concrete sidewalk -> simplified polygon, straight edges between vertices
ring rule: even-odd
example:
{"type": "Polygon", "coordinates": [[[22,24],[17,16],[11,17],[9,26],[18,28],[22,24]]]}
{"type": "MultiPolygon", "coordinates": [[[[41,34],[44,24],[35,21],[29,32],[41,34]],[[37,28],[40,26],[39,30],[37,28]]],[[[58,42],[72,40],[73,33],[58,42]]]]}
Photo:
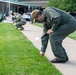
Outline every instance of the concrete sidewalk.
{"type": "MultiPolygon", "coordinates": [[[[62,63],[56,64],[58,63],[52,65],[55,65],[58,70],[64,75],[76,75],[76,41],[69,38],[66,38],[63,42],[63,46],[64,46],[69,57],[69,61],[66,63],[64,63],[60,64],[62,63]]],[[[25,28],[22,32],[33,44],[35,46],[40,50],[41,46],[41,38],[40,40],[42,33],[42,28],[41,28],[37,26],[35,26],[29,23],[28,23],[23,27],[25,28]]],[[[49,60],[53,60],[51,59],[55,58],[52,52],[50,45],[50,44],[49,42],[45,55],[48,59],[49,60]]],[[[46,63],[46,65],[47,65],[47,64],[46,63]]]]}

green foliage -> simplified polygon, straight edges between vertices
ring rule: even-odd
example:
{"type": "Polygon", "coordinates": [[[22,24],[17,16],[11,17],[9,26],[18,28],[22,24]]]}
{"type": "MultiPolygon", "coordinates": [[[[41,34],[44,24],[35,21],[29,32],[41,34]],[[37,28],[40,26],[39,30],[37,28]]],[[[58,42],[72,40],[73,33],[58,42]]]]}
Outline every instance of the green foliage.
{"type": "Polygon", "coordinates": [[[70,11],[76,11],[76,0],[49,0],[48,6],[53,6],[59,8],[63,10],[70,11]]]}

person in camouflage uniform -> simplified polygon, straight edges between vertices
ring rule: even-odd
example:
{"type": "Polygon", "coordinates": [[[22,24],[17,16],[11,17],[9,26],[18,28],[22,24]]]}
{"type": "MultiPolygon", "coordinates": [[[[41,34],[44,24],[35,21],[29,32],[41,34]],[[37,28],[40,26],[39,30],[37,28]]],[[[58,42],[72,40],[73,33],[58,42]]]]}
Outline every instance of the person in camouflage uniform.
{"type": "Polygon", "coordinates": [[[66,52],[62,45],[63,40],[71,33],[75,31],[76,29],[76,19],[66,12],[57,8],[53,7],[47,7],[43,12],[39,10],[34,10],[32,13],[32,18],[36,21],[34,22],[39,22],[43,23],[44,27],[43,32],[43,34],[41,38],[42,45],[40,53],[40,56],[43,56],[46,51],[47,46],[48,42],[48,39],[50,39],[50,43],[51,43],[52,50],[56,58],[55,58],[52,60],[50,61],[53,63],[64,63],[68,61],[69,60],[66,52]]]}
{"type": "Polygon", "coordinates": [[[21,14],[16,13],[15,15],[14,13],[14,18],[15,18],[13,22],[14,23],[15,23],[16,28],[20,28],[20,30],[23,30],[25,28],[21,27],[26,24],[26,20],[21,16],[21,14]]]}

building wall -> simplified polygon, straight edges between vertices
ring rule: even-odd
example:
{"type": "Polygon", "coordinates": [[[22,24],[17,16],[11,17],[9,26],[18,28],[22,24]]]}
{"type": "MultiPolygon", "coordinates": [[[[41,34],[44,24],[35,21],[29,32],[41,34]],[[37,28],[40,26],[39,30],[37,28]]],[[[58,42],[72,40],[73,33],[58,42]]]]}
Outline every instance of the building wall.
{"type": "Polygon", "coordinates": [[[43,8],[45,8],[47,6],[48,2],[48,0],[19,0],[17,1],[24,2],[30,4],[34,4],[39,5],[43,8]]]}
{"type": "MultiPolygon", "coordinates": [[[[25,4],[28,4],[26,5],[20,5],[14,4],[10,4],[10,10],[14,11],[12,12],[17,12],[22,13],[20,12],[25,12],[29,11],[30,12],[34,10],[35,9],[43,10],[43,8],[45,8],[48,1],[46,0],[13,0],[16,1],[22,1],[20,2],[24,1],[25,4]],[[29,5],[31,6],[26,6],[29,5]],[[35,4],[36,6],[34,6],[35,4]],[[37,6],[37,5],[38,5],[39,6],[37,6]]],[[[9,3],[5,2],[7,3],[3,2],[0,1],[0,10],[3,14],[7,13],[5,14],[9,13],[9,3]]],[[[10,1],[8,0],[2,0],[5,1],[10,1]]]]}
{"type": "Polygon", "coordinates": [[[3,14],[7,12],[8,8],[7,3],[0,2],[0,10],[2,13],[3,14]]]}

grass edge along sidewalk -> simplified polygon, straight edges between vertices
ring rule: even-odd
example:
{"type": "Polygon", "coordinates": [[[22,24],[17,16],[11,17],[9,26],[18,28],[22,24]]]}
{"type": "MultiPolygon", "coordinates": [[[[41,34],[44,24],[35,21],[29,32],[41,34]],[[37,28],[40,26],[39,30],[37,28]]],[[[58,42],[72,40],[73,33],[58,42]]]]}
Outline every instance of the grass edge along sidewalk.
{"type": "Polygon", "coordinates": [[[44,56],[42,59],[39,55],[39,50],[33,46],[33,44],[26,38],[28,37],[26,37],[17,29],[15,29],[14,25],[13,25],[10,23],[0,23],[0,75],[63,75],[54,67],[56,66],[53,66],[49,61],[48,63],[48,59],[44,56]]]}

